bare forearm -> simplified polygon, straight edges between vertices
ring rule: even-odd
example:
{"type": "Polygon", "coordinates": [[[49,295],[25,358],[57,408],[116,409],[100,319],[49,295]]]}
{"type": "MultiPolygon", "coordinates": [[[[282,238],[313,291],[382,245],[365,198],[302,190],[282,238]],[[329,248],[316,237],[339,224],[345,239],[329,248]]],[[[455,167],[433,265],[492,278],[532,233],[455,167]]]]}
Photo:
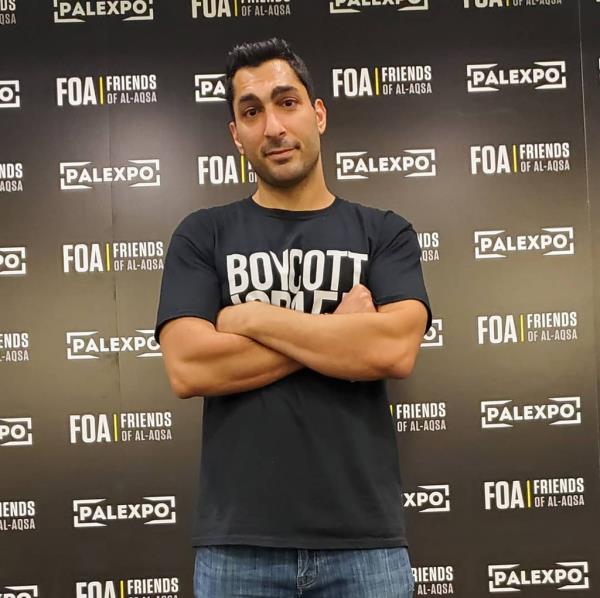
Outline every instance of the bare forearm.
{"type": "Polygon", "coordinates": [[[259,343],[248,337],[232,333],[218,332],[211,339],[210,355],[188,360],[185,365],[185,374],[190,390],[189,396],[220,396],[250,390],[268,385],[304,367],[302,364],[289,357],[259,343]]]}
{"type": "Polygon", "coordinates": [[[337,378],[355,380],[373,380],[388,377],[392,366],[401,351],[397,333],[384,313],[367,313],[315,315],[263,304],[246,308],[247,314],[243,318],[241,312],[238,322],[233,321],[233,326],[239,326],[239,332],[323,374],[337,378]]]}

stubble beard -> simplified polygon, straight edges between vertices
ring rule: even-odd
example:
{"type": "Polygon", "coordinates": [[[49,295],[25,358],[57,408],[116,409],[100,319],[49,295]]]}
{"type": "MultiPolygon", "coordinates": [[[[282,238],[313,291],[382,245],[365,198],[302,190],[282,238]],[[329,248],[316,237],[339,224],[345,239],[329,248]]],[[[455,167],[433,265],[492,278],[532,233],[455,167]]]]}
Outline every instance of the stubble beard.
{"type": "Polygon", "coordinates": [[[280,177],[274,176],[267,166],[262,163],[256,165],[252,164],[254,170],[258,178],[270,186],[277,188],[289,189],[299,184],[310,175],[315,168],[319,160],[320,152],[317,151],[313,159],[296,173],[287,177],[280,177]]]}

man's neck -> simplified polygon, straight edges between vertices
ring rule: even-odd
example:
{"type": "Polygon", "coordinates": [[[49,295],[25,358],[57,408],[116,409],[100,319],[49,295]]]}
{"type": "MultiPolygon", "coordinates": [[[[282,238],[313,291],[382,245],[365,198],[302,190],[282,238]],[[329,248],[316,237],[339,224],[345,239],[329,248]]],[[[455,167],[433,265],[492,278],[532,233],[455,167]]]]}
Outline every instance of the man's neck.
{"type": "Polygon", "coordinates": [[[257,191],[252,196],[253,200],[262,207],[296,211],[315,210],[325,208],[333,203],[335,196],[328,190],[321,172],[321,176],[307,177],[297,185],[290,188],[274,187],[259,179],[257,191]]]}

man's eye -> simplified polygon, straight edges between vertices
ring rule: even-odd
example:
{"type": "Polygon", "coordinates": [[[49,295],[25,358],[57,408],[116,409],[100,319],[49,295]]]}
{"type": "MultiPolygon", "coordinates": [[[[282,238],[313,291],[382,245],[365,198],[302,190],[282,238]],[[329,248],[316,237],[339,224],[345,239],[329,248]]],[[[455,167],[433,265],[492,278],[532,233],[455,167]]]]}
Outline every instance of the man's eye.
{"type": "Polygon", "coordinates": [[[250,108],[246,110],[243,112],[244,116],[247,116],[252,117],[256,115],[257,111],[256,108],[250,108]]]}
{"type": "Polygon", "coordinates": [[[297,104],[297,100],[294,98],[286,98],[282,103],[287,107],[291,107],[297,104]]]}

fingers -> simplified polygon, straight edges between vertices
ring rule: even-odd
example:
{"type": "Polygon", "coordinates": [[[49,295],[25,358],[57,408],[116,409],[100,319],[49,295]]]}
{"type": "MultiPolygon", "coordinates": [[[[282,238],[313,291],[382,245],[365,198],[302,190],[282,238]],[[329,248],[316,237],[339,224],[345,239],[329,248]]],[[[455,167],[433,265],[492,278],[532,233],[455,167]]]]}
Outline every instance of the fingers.
{"type": "Polygon", "coordinates": [[[376,312],[376,308],[373,302],[370,290],[364,285],[359,283],[353,286],[351,290],[342,294],[342,300],[335,311],[332,313],[353,313],[376,312]]]}

